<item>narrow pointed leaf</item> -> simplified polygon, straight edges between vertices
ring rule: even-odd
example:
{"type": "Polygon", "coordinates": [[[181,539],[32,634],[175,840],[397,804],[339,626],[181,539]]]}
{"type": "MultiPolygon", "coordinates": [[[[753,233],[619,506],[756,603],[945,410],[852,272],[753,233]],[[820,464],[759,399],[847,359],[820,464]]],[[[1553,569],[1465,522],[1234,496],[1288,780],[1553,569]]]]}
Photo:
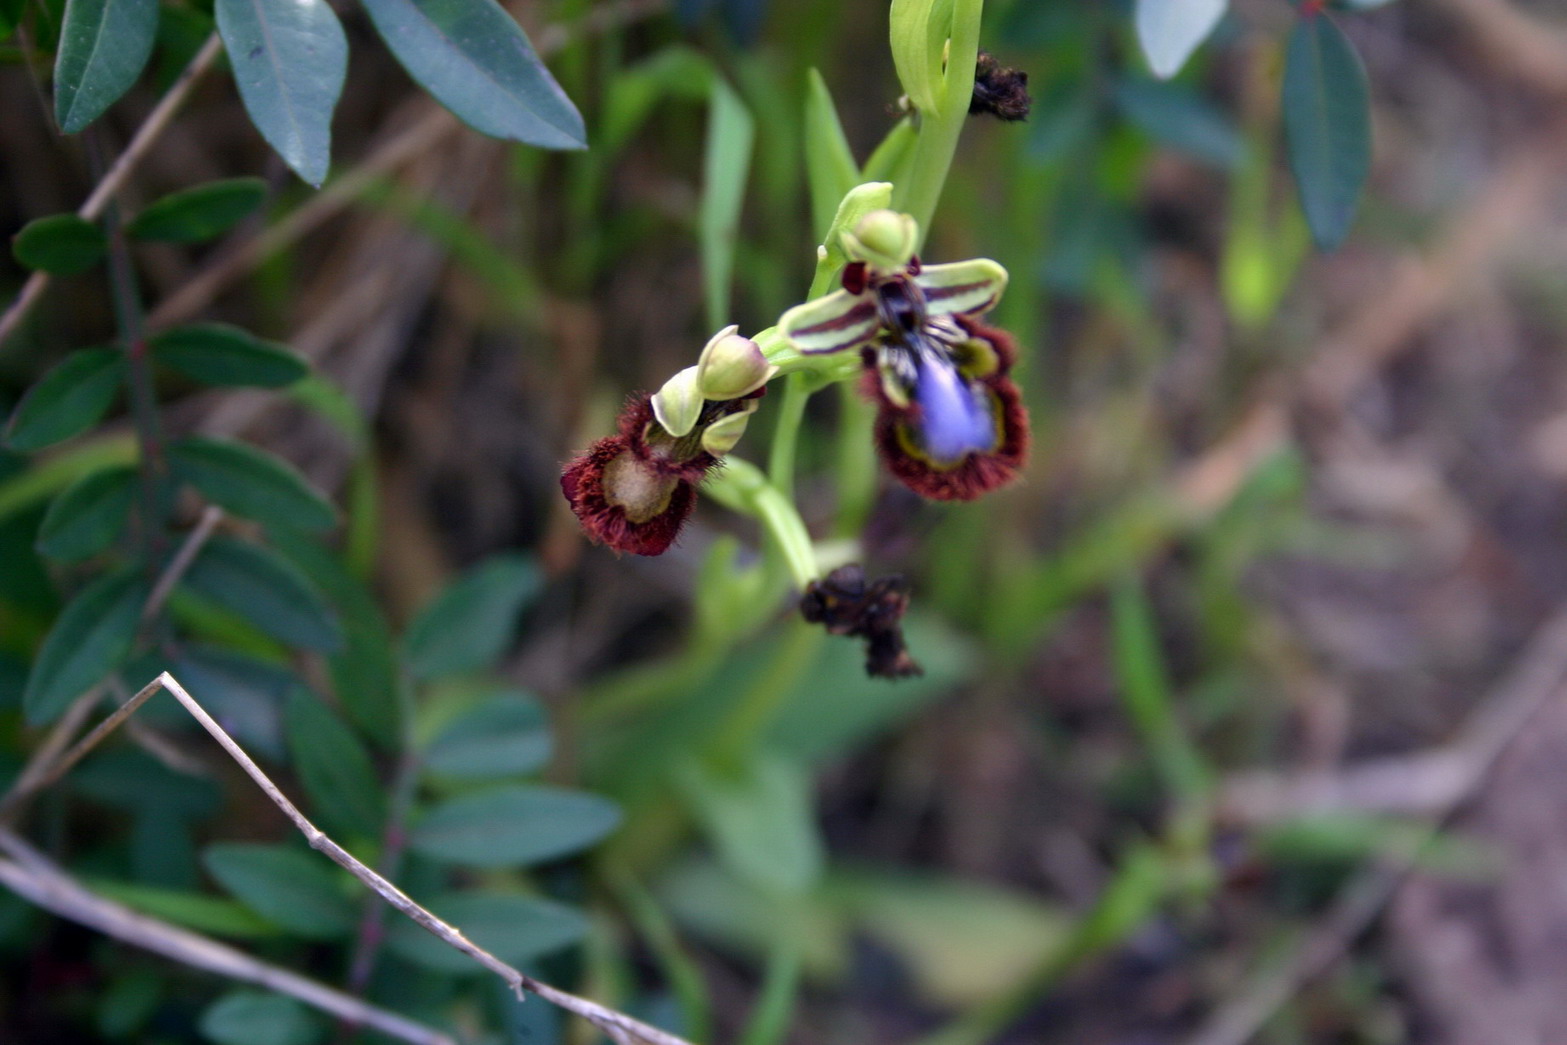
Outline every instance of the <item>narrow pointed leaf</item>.
{"type": "Polygon", "coordinates": [[[39,553],[55,560],[71,562],[87,558],[106,549],[125,527],[136,490],[137,469],[129,467],[113,467],[89,474],[67,488],[51,504],[39,528],[36,546],[39,553]]]}
{"type": "Polygon", "coordinates": [[[41,377],[26,394],[7,425],[5,442],[13,449],[23,451],[37,450],[81,433],[101,419],[120,388],[124,365],[123,353],[112,347],[77,350],[41,377]]]}
{"type": "Polygon", "coordinates": [[[68,0],[64,13],[54,78],[56,119],[64,133],[76,133],[87,126],[129,89],[144,68],[155,40],[159,14],[158,0],[68,0]]]}
{"type": "Polygon", "coordinates": [[[1210,35],[1225,13],[1228,0],[1137,0],[1135,18],[1138,40],[1155,75],[1167,79],[1179,72],[1195,49],[1210,35]]]}
{"type": "Polygon", "coordinates": [[[709,327],[721,327],[727,319],[740,221],[755,135],[755,122],[744,102],[720,76],[712,79],[702,191],[698,221],[709,327]]]}
{"type": "Polygon", "coordinates": [[[860,172],[842,126],[831,94],[819,71],[813,67],[808,73],[807,92],[805,107],[805,141],[807,176],[813,217],[813,231],[824,236],[830,227],[842,198],[860,182],[860,172]]]}
{"type": "Polygon", "coordinates": [[[464,122],[483,133],[553,149],[580,149],[587,144],[581,115],[538,57],[524,32],[495,0],[366,0],[365,6],[380,35],[410,75],[464,122]]]}
{"type": "Polygon", "coordinates": [[[153,359],[195,381],[215,387],[250,387],[280,388],[294,383],[309,374],[309,363],[286,346],[263,340],[238,327],[213,323],[178,327],[155,336],[150,342],[153,359]]]}
{"type": "Polygon", "coordinates": [[[217,0],[214,6],[218,28],[230,60],[241,97],[254,125],[291,168],[306,182],[319,187],[328,173],[330,155],[330,121],[347,73],[347,44],[343,29],[326,0],[217,0]]]}
{"type": "Polygon", "coordinates": [[[121,665],[130,653],[148,588],[139,568],[128,566],[102,576],[86,587],[62,611],[45,639],[29,677],[23,700],[27,721],[35,725],[51,722],[77,697],[121,665]]]}
{"type": "Polygon", "coordinates": [[[1347,236],[1371,162],[1371,139],[1369,87],[1364,67],[1349,41],[1326,14],[1318,13],[1298,21],[1288,42],[1282,102],[1289,162],[1313,238],[1321,249],[1333,249],[1347,236]]]}
{"type": "Polygon", "coordinates": [[[335,615],[314,585],[297,567],[274,551],[258,545],[225,537],[209,539],[183,578],[183,585],[251,622],[264,633],[299,648],[331,652],[341,649],[344,637],[335,615]]]}
{"type": "Polygon", "coordinates": [[[136,239],[182,243],[200,242],[220,235],[259,208],[266,196],[266,181],[255,177],[241,177],[211,182],[165,196],[147,207],[127,227],[127,232],[136,239]]]}
{"type": "Polygon", "coordinates": [[[204,437],[189,437],[170,446],[167,457],[175,473],[202,493],[207,499],[243,517],[287,529],[322,530],[334,526],[337,520],[337,511],[296,469],[274,456],[237,441],[204,437]]]}
{"type": "Polygon", "coordinates": [[[44,216],[29,222],[13,237],[12,251],[16,261],[27,268],[62,276],[79,274],[96,265],[105,254],[107,243],[103,230],[96,224],[71,213],[44,216]]]}

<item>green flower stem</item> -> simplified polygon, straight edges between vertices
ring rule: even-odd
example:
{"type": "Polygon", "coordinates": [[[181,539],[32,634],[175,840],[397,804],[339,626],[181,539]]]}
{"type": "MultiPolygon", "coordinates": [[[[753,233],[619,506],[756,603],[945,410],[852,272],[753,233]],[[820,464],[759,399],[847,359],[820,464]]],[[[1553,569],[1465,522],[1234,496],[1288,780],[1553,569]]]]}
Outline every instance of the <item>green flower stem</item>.
{"type": "Polygon", "coordinates": [[[972,95],[977,58],[983,0],[954,0],[952,29],[943,91],[938,111],[919,113],[919,126],[909,177],[895,186],[894,208],[913,215],[918,223],[921,245],[927,234],[963,129],[972,95]]]}
{"type": "Polygon", "coordinates": [[[808,375],[798,371],[785,377],[783,400],[778,412],[777,422],[769,456],[768,474],[773,485],[784,498],[793,499],[795,463],[799,432],[809,398],[815,390],[808,375]]]}
{"type": "Polygon", "coordinates": [[[728,509],[757,518],[774,542],[796,586],[802,589],[818,579],[820,573],[809,533],[791,498],[783,494],[756,465],[731,455],[703,487],[704,491],[728,509]]]}

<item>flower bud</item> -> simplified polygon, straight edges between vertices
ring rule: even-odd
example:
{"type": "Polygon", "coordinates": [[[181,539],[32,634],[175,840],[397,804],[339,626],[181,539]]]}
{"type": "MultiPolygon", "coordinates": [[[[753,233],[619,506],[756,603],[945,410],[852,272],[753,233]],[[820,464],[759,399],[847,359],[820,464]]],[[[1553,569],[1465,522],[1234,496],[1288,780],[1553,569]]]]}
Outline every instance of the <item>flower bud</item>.
{"type": "Polygon", "coordinates": [[[850,259],[865,261],[874,268],[886,271],[902,269],[914,255],[918,240],[918,226],[912,216],[885,209],[870,212],[857,222],[852,232],[843,233],[843,248],[850,259]]]}
{"type": "Polygon", "coordinates": [[[777,368],[768,362],[756,342],[737,333],[738,326],[732,325],[717,333],[704,347],[697,366],[696,383],[704,399],[720,402],[741,398],[759,389],[777,372],[777,368]]]}
{"type": "Polygon", "coordinates": [[[694,428],[702,410],[704,399],[698,380],[698,368],[693,366],[684,369],[668,380],[657,393],[652,396],[652,410],[659,424],[672,436],[678,438],[686,435],[694,428]]]}
{"type": "Polygon", "coordinates": [[[727,415],[715,421],[703,430],[701,438],[703,449],[715,457],[720,457],[732,451],[744,434],[752,411],[748,409],[727,415]]]}

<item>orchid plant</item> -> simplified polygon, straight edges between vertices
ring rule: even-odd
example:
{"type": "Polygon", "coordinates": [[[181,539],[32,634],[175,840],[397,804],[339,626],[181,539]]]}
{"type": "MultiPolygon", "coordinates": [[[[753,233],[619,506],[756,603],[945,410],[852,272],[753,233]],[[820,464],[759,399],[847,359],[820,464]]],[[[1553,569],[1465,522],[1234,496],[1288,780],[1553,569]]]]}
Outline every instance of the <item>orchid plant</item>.
{"type": "MultiPolygon", "coordinates": [[[[846,188],[818,251],[815,278],[806,301],[784,312],[775,325],[746,338],[734,324],[713,335],[696,360],[652,393],[632,396],[620,416],[617,433],[594,443],[562,472],[561,489],[589,538],[618,551],[657,556],[674,544],[705,486],[723,505],[758,518],[771,538],[771,556],[785,566],[807,620],[867,641],[867,672],[889,678],[919,673],[904,645],[899,624],[909,597],[900,577],[868,581],[859,565],[847,564],[828,572],[792,498],[794,453],[807,397],[833,384],[854,384],[878,412],[868,436],[891,474],[923,498],[966,501],[1013,482],[1026,463],[1030,429],[1020,393],[1010,375],[1018,353],[1012,337],[982,320],[1007,287],[1007,270],[989,258],[927,265],[918,255],[967,116],[986,112],[1011,121],[1027,116],[1026,78],[978,50],[981,0],[894,0],[889,24],[893,55],[905,93],[899,104],[904,114],[863,169],[849,164],[864,180],[846,188]],[[733,454],[772,382],[784,383],[783,404],[767,473],[733,454]]],[[[828,180],[813,178],[813,192],[824,192],[828,180]]]]}

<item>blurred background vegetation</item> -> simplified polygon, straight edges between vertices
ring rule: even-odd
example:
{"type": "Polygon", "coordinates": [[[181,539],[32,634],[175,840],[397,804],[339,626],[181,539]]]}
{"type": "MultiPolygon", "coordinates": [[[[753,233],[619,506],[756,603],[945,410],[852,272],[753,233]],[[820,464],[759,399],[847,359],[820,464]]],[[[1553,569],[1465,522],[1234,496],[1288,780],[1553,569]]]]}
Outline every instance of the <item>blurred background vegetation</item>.
{"type": "MultiPolygon", "coordinates": [[[[1035,112],[1023,126],[971,120],[923,255],[933,261],[992,256],[1013,274],[995,320],[1018,336],[1036,446],[1025,482],[975,504],[939,506],[858,473],[853,404],[825,394],[811,402],[796,498],[819,539],[860,539],[869,568],[911,578],[910,641],[927,674],[898,684],[863,678],[855,643],[809,633],[784,605],[741,600],[712,579],[752,560],[758,534],[708,502],[668,555],[623,559],[584,544],[556,484],[561,463],[605,432],[628,391],[656,388],[729,319],[755,331],[802,297],[818,240],[803,164],[810,69],[821,71],[860,162],[897,118],[885,4],[831,0],[596,3],[560,0],[513,7],[588,125],[588,150],[552,154],[470,132],[412,84],[354,8],[341,11],[352,55],[324,189],[303,186],[249,126],[228,75],[206,76],[119,194],[126,212],[206,180],[259,175],[265,203],[215,243],[138,245],[133,256],[149,329],[221,321],[293,348],[313,373],[281,392],[221,389],[183,372],[158,377],[167,435],[239,438],[291,462],[342,511],[323,542],[256,514],[303,596],[259,611],[242,577],[253,528],[227,519],[168,606],[170,622],[107,687],[122,699],[168,665],[336,838],[510,962],[696,1041],[851,1043],[1490,1043],[1564,1040],[1567,684],[1567,367],[1563,366],[1567,25],[1550,5],[1499,0],[1407,2],[1335,14],[1370,72],[1375,157],[1357,225],[1334,253],[1315,252],[1282,157],[1279,87],[1294,10],[1281,0],[1239,2],[1174,81],[1149,75],[1127,4],[991,0],[983,44],[1030,76],[1035,112]],[[703,279],[723,232],[715,187],[744,184],[729,309],[703,279]],[[749,165],[712,142],[734,141],[755,130],[749,165]]],[[[36,847],[100,893],[473,1041],[578,1042],[593,1036],[389,919],[305,844],[163,696],[35,803],[18,825],[36,847]]],[[[279,1043],[387,1039],[95,935],[0,890],[0,1040],[279,1043]]],[[[76,208],[212,28],[202,2],[166,2],[149,73],[83,140],[56,132],[47,85],[62,4],[37,0],[0,47],[0,229],[76,208]]],[[[22,692],[61,607],[104,567],[39,552],[40,527],[59,492],[134,452],[125,408],[54,451],[0,455],[0,781],[13,779],[49,730],[23,720],[22,692]]],[[[0,410],[74,349],[115,338],[114,295],[102,270],[60,278],[0,353],[0,410]]],[[[760,459],[770,418],[764,407],[739,454],[760,459]]],[[[8,301],[28,274],[5,258],[0,275],[8,301]]]]}

